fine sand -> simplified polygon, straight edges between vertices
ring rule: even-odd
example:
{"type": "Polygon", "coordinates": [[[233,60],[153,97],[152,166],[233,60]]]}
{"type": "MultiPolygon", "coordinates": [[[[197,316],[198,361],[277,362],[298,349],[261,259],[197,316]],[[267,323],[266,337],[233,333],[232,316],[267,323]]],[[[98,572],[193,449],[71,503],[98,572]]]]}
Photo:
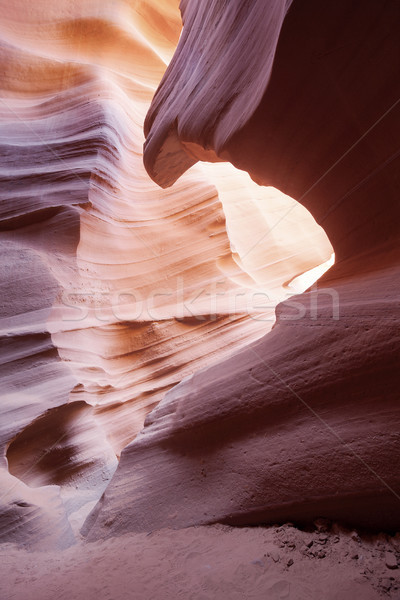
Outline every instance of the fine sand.
{"type": "Polygon", "coordinates": [[[301,531],[289,524],[279,527],[233,528],[220,525],[190,528],[182,530],[162,530],[147,534],[129,534],[94,543],[80,542],[67,550],[56,552],[29,552],[8,543],[0,547],[0,596],[2,600],[72,600],[76,599],[115,600],[129,599],[150,600],[262,600],[374,600],[380,598],[400,599],[400,578],[397,562],[400,557],[400,537],[383,535],[363,536],[336,526],[328,527],[321,520],[312,531],[301,531]]]}

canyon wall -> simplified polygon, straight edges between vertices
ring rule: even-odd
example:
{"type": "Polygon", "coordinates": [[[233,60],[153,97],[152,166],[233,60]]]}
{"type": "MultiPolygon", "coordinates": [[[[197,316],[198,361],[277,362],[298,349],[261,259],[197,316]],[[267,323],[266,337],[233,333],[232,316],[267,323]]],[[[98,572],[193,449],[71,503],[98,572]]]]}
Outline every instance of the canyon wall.
{"type": "Polygon", "coordinates": [[[1,72],[0,115],[1,181],[0,230],[2,290],[1,313],[1,462],[0,541],[15,541],[36,548],[71,545],[85,517],[103,493],[117,466],[122,449],[141,431],[145,417],[175,384],[259,338],[273,326],[275,305],[317,278],[315,268],[331,259],[332,248],[325,233],[301,204],[273,188],[262,188],[230,164],[197,165],[166,191],[150,180],[143,166],[143,122],[155,91],[178,42],[182,27],[177,1],[120,1],[10,2],[2,1],[0,30],[1,72]]]}
{"type": "Polygon", "coordinates": [[[226,360],[195,373],[170,391],[147,419],[139,436],[123,451],[117,471],[99,503],[86,522],[84,531],[90,539],[121,533],[221,522],[236,525],[292,521],[305,524],[318,517],[342,520],[351,526],[393,530],[399,527],[400,475],[397,466],[400,448],[398,390],[400,366],[399,259],[400,81],[399,3],[394,0],[351,3],[344,0],[322,4],[316,0],[233,2],[184,0],[181,4],[183,30],[176,52],[157,91],[146,119],[145,165],[150,176],[165,189],[198,161],[228,161],[248,172],[259,185],[277,187],[303,204],[328,233],[336,255],[336,263],[320,280],[317,287],[277,305],[274,330],[226,360]]]}

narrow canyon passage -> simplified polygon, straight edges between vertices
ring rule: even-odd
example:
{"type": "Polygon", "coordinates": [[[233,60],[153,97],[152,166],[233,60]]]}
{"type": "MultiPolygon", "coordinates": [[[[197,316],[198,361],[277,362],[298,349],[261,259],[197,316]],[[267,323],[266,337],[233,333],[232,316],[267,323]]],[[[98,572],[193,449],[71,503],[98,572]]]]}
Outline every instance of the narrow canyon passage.
{"type": "MultiPolygon", "coordinates": [[[[5,458],[3,509],[8,516],[11,503],[13,519],[4,518],[1,539],[48,544],[46,506],[18,506],[19,495],[30,496],[24,484],[54,497],[68,545],[77,534],[86,514],[100,497],[115,470],[121,451],[142,428],[146,414],[181,380],[262,336],[273,325],[275,304],[292,294],[289,281],[331,259],[332,249],[326,235],[303,206],[273,188],[262,188],[229,164],[196,166],[170,190],[164,191],[150,181],[142,163],[143,123],[152,97],[176,45],[181,29],[180,13],[173,4],[144,15],[145,4],[85,3],[60,6],[39,3],[27,17],[23,2],[7,8],[1,25],[3,64],[8,66],[2,79],[1,125],[4,188],[1,241],[6,262],[3,280],[5,301],[9,307],[2,315],[5,376],[2,387],[7,399],[3,448],[5,458]],[[37,531],[26,538],[24,526],[37,531]],[[37,288],[25,277],[28,269],[37,288]]],[[[303,289],[318,277],[314,272],[303,284],[303,289]]]]}
{"type": "Polygon", "coordinates": [[[0,1],[0,121],[1,375],[0,552],[4,555],[5,598],[87,597],[134,598],[321,598],[328,599],[397,597],[398,589],[400,502],[398,386],[399,382],[400,214],[399,190],[400,88],[399,4],[396,0],[322,4],[317,0],[112,0],[0,1]],[[154,571],[165,584],[165,597],[158,585],[154,571]],[[329,592],[320,582],[331,581],[329,592]]]}

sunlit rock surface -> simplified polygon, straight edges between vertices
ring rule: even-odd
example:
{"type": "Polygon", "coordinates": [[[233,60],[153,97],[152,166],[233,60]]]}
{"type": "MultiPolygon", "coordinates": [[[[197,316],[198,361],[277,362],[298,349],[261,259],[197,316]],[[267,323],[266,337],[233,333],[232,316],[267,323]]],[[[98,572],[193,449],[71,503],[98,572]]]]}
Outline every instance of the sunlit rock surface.
{"type": "Polygon", "coordinates": [[[0,500],[0,539],[39,548],[69,545],[115,471],[121,451],[141,429],[146,415],[179,381],[231,354],[260,337],[273,326],[275,305],[299,289],[290,285],[295,280],[303,291],[328,265],[333,251],[326,235],[303,206],[273,188],[261,188],[244,173],[227,164],[195,166],[167,191],[150,180],[143,165],[143,123],[153,96],[177,44],[182,27],[177,1],[66,1],[62,2],[0,1],[1,82],[0,111],[1,190],[0,229],[2,292],[0,317],[1,337],[1,397],[2,489],[0,500]]]}
{"type": "Polygon", "coordinates": [[[398,403],[400,332],[399,328],[399,222],[400,44],[398,33],[400,6],[397,1],[367,0],[363,3],[265,0],[249,3],[187,0],[181,4],[184,27],[177,50],[147,115],[145,161],[150,177],[166,188],[198,160],[230,160],[263,186],[273,185],[297,199],[327,231],[336,255],[336,264],[320,281],[318,287],[277,305],[274,330],[226,360],[194,374],[170,391],[147,419],[143,431],[123,452],[120,464],[100,503],[87,520],[84,530],[90,540],[131,530],[138,531],[221,522],[238,525],[292,520],[305,524],[319,515],[374,529],[399,527],[400,475],[398,468],[400,411],[398,403]]]}

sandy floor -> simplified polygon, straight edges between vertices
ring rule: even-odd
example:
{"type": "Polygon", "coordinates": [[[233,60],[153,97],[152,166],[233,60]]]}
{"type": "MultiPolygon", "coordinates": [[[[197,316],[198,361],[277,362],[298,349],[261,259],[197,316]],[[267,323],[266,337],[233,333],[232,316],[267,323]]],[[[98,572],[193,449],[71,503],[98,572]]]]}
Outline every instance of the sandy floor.
{"type": "Polygon", "coordinates": [[[289,525],[265,528],[232,528],[223,526],[199,527],[176,531],[163,530],[149,534],[130,534],[91,544],[80,543],[64,551],[55,553],[30,553],[8,544],[0,547],[0,599],[5,600],[71,600],[75,599],[116,600],[125,599],[158,600],[262,600],[288,599],[303,600],[371,600],[381,598],[400,599],[400,570],[396,567],[400,556],[400,535],[393,538],[384,535],[360,538],[355,532],[346,531],[335,526],[328,533],[322,524],[312,532],[303,532],[289,525]]]}

